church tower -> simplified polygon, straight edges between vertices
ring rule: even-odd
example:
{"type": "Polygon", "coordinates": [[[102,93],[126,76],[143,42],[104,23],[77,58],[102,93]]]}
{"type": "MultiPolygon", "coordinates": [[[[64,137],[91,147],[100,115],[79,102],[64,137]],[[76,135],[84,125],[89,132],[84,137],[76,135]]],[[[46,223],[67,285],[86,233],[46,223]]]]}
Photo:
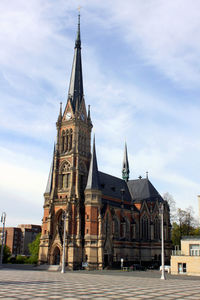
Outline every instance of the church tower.
{"type": "Polygon", "coordinates": [[[86,186],[90,162],[91,134],[92,124],[90,118],[90,108],[86,111],[83,89],[82,64],[81,59],[80,16],[79,14],[78,19],[78,28],[74,51],[74,56],[69,87],[67,102],[63,112],[61,103],[60,110],[56,125],[57,129],[57,141],[54,147],[53,160],[49,176],[46,190],[44,194],[45,201],[44,206],[44,213],[40,246],[39,259],[40,263],[56,264],[60,264],[62,256],[63,232],[63,212],[66,212],[66,231],[67,235],[66,244],[66,264],[71,268],[75,268],[80,265],[83,260],[84,239],[85,225],[84,192],[86,186]]]}

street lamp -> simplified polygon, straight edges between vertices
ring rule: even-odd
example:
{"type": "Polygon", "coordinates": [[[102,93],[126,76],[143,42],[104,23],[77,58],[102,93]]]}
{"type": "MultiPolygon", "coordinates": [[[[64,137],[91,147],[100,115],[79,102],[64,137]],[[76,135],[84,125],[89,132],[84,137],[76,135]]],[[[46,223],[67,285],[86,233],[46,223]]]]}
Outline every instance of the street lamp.
{"type": "Polygon", "coordinates": [[[163,280],[167,279],[165,277],[164,262],[164,238],[163,223],[163,219],[164,207],[163,203],[161,203],[159,209],[159,211],[161,219],[161,233],[162,249],[161,261],[162,263],[162,271],[161,278],[159,278],[163,280]]]}
{"type": "Polygon", "coordinates": [[[1,223],[3,223],[2,234],[1,250],[0,265],[2,265],[3,261],[3,255],[4,241],[4,236],[5,226],[6,214],[7,213],[3,212],[1,218],[1,223]]]}
{"type": "Polygon", "coordinates": [[[62,266],[61,273],[65,273],[65,250],[66,234],[66,213],[67,212],[63,211],[62,218],[64,223],[64,227],[63,240],[63,247],[62,262],[62,266]]]}

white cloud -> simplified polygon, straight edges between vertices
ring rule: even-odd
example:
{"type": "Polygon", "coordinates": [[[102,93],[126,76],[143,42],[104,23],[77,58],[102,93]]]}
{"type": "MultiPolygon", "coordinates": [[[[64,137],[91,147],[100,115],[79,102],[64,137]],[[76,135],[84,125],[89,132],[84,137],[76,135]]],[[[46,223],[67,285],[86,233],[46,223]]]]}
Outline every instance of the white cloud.
{"type": "MultiPolygon", "coordinates": [[[[129,72],[122,77],[121,70],[115,74],[111,71],[112,65],[109,61],[104,61],[105,48],[103,43],[98,50],[92,37],[98,38],[104,36],[104,43],[110,44],[110,33],[122,43],[126,43],[131,54],[142,68],[145,64],[159,70],[161,76],[169,78],[180,92],[182,85],[195,90],[199,81],[198,57],[199,49],[199,2],[193,0],[193,5],[187,1],[159,1],[153,0],[145,1],[126,1],[126,5],[121,1],[97,1],[80,2],[83,7],[81,25],[89,36],[83,35],[83,58],[84,88],[86,96],[86,103],[91,105],[92,120],[95,128],[99,169],[117,176],[121,176],[124,140],[127,139],[132,176],[144,175],[147,169],[157,188],[174,194],[179,203],[186,206],[189,198],[194,200],[198,187],[196,180],[198,173],[197,167],[199,160],[198,155],[200,147],[198,129],[200,125],[199,116],[200,108],[198,102],[193,102],[193,94],[184,102],[179,93],[162,94],[159,88],[159,83],[151,89],[140,80],[138,87],[129,72]]],[[[2,167],[6,174],[1,179],[1,187],[4,199],[8,199],[6,209],[14,217],[13,205],[15,201],[25,214],[41,220],[44,188],[47,179],[50,162],[45,156],[46,149],[53,144],[56,134],[55,125],[60,100],[66,102],[66,97],[72,62],[76,23],[76,9],[78,2],[38,0],[31,1],[15,0],[8,3],[1,1],[0,8],[3,13],[0,22],[0,43],[5,46],[0,48],[0,61],[1,71],[0,76],[1,92],[0,121],[2,137],[1,144],[6,149],[0,149],[2,167]],[[37,215],[36,208],[41,208],[37,215]],[[8,189],[12,181],[12,189],[8,189]]],[[[120,47],[111,51],[115,60],[127,53],[120,47]]],[[[130,69],[128,64],[121,69],[130,69]]],[[[153,84],[150,77],[149,86],[153,84]]],[[[170,84],[167,89],[173,88],[170,84]]]]}

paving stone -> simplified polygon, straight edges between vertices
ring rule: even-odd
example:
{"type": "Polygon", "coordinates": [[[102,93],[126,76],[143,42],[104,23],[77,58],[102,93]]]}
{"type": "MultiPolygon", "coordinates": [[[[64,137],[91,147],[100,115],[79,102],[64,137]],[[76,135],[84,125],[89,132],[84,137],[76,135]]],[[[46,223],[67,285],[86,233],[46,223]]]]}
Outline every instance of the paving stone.
{"type": "Polygon", "coordinates": [[[62,274],[56,272],[36,271],[28,270],[24,271],[8,269],[0,269],[0,298],[8,300],[9,299],[67,299],[100,299],[155,299],[188,299],[199,300],[200,290],[199,281],[194,278],[177,278],[169,277],[165,282],[159,279],[160,274],[149,273],[137,274],[133,272],[127,276],[125,273],[113,272],[69,272],[62,274]]]}

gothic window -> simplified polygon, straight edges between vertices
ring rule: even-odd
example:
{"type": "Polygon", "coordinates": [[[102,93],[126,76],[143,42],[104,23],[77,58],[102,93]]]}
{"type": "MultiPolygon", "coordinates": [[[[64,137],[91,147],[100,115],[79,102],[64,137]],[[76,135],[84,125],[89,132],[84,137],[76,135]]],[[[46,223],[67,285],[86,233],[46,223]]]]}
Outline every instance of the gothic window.
{"type": "Polygon", "coordinates": [[[126,239],[128,239],[129,241],[130,235],[130,224],[128,219],[126,218],[125,217],[126,229],[126,239]]]}
{"type": "Polygon", "coordinates": [[[60,171],[59,178],[59,188],[64,188],[64,189],[69,187],[70,185],[70,165],[67,161],[62,167],[60,171]]]}
{"type": "Polygon", "coordinates": [[[148,227],[148,222],[149,224],[148,219],[145,215],[142,220],[142,239],[146,239],[144,240],[148,239],[149,232],[148,227]]]}
{"type": "Polygon", "coordinates": [[[64,152],[65,148],[64,149],[65,145],[65,133],[66,132],[62,131],[61,142],[61,152],[64,152]]]}
{"type": "Polygon", "coordinates": [[[73,137],[73,133],[72,129],[70,129],[69,138],[69,152],[72,148],[72,143],[73,137]]]}
{"type": "Polygon", "coordinates": [[[160,239],[160,223],[158,218],[156,217],[154,221],[154,239],[160,239]]]}
{"type": "Polygon", "coordinates": [[[69,187],[70,179],[70,173],[66,173],[68,174],[63,174],[62,177],[62,182],[63,180],[62,184],[63,189],[64,188],[68,188],[69,187]]]}
{"type": "Polygon", "coordinates": [[[114,238],[119,238],[119,223],[117,217],[114,217],[113,222],[113,232],[114,238]]]}
{"type": "Polygon", "coordinates": [[[125,238],[126,236],[126,222],[124,218],[123,218],[121,222],[121,238],[125,238]]]}
{"type": "Polygon", "coordinates": [[[69,132],[67,129],[66,134],[66,151],[68,151],[69,145],[69,132]]]}
{"type": "Polygon", "coordinates": [[[136,225],[134,222],[132,225],[132,239],[136,239],[136,225]]]}

